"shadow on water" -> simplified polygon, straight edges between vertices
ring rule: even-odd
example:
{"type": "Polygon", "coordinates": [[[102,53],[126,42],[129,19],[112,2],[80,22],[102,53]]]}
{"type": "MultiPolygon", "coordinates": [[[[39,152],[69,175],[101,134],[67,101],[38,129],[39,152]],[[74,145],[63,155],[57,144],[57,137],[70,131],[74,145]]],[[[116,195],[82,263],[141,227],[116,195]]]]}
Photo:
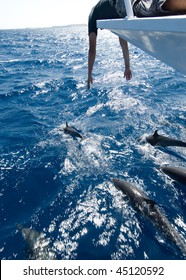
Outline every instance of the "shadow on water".
{"type": "Polygon", "coordinates": [[[175,157],[180,160],[184,162],[186,162],[186,157],[183,156],[179,154],[179,153],[168,148],[167,147],[165,148],[158,147],[159,150],[168,154],[174,157],[175,157]]]}

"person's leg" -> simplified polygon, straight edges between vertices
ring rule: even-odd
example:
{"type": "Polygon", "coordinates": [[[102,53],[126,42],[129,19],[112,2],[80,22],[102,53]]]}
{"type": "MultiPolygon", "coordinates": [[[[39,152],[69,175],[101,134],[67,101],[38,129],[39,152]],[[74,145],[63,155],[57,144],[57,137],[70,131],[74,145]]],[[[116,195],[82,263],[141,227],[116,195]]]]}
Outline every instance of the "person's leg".
{"type": "Polygon", "coordinates": [[[186,11],[186,0],[166,0],[165,4],[163,6],[165,10],[172,11],[176,11],[174,12],[181,11],[186,11]]]}

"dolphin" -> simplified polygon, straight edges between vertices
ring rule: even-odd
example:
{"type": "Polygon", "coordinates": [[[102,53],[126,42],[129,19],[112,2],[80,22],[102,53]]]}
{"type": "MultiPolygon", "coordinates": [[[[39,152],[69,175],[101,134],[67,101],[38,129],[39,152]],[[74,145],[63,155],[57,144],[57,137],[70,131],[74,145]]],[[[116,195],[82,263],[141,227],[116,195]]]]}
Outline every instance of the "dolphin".
{"type": "Polygon", "coordinates": [[[171,146],[186,147],[186,142],[185,142],[175,139],[164,136],[158,134],[158,130],[156,130],[153,135],[150,135],[146,137],[147,142],[149,143],[153,146],[163,146],[161,147],[171,146]]]}
{"type": "Polygon", "coordinates": [[[165,166],[161,167],[161,169],[165,174],[169,176],[174,180],[179,182],[183,184],[186,184],[186,169],[178,167],[168,166],[165,166]]]}
{"type": "Polygon", "coordinates": [[[27,228],[22,226],[23,225],[17,225],[17,228],[21,233],[28,246],[29,252],[29,259],[36,260],[55,260],[56,258],[55,254],[52,250],[49,245],[49,240],[45,238],[44,234],[37,231],[31,228],[27,228]]]}
{"type": "Polygon", "coordinates": [[[66,127],[64,129],[64,133],[68,134],[74,137],[77,137],[83,139],[82,135],[73,127],[67,125],[69,124],[66,122],[66,127]]]}
{"type": "Polygon", "coordinates": [[[124,181],[116,178],[112,180],[116,188],[120,190],[126,195],[128,196],[131,201],[134,205],[138,209],[154,223],[161,231],[164,235],[165,236],[169,238],[172,242],[176,244],[179,249],[180,249],[186,259],[186,244],[184,240],[182,240],[182,239],[178,233],[173,227],[162,212],[160,208],[155,201],[150,199],[142,190],[136,187],[130,183],[126,181],[124,181]]]}

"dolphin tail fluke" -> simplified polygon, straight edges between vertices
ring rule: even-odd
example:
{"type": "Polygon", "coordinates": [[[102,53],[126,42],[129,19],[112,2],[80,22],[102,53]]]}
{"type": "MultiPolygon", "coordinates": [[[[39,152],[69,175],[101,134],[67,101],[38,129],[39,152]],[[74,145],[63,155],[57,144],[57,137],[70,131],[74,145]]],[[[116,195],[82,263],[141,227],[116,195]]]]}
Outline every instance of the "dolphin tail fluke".
{"type": "Polygon", "coordinates": [[[81,136],[80,142],[84,141],[86,138],[87,137],[81,136]]]}

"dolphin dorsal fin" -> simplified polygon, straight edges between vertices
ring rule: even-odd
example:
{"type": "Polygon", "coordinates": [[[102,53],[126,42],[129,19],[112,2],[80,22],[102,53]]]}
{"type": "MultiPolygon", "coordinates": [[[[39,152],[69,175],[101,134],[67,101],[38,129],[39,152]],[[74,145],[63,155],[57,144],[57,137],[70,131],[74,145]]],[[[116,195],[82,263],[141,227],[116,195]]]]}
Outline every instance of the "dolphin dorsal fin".
{"type": "Polygon", "coordinates": [[[158,137],[159,136],[158,131],[159,130],[156,130],[153,135],[154,137],[158,137]]]}
{"type": "Polygon", "coordinates": [[[68,127],[68,123],[66,121],[66,127],[68,127]]]}
{"type": "Polygon", "coordinates": [[[20,224],[17,224],[16,226],[17,230],[21,231],[23,228],[24,227],[20,224]]]}
{"type": "Polygon", "coordinates": [[[149,204],[153,207],[154,205],[158,205],[157,204],[154,200],[147,198],[145,198],[144,201],[148,204],[149,204]]]}

